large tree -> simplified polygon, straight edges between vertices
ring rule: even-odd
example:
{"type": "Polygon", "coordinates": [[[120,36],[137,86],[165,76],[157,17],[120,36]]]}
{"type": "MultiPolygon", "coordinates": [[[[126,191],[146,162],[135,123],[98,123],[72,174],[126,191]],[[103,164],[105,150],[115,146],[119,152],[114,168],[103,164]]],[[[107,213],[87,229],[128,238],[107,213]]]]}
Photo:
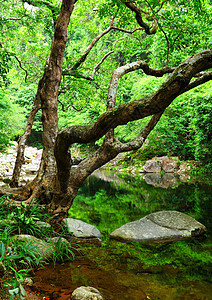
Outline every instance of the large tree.
{"type": "Polygon", "coordinates": [[[28,119],[26,130],[19,143],[19,148],[11,186],[17,187],[24,154],[24,149],[27,139],[30,134],[35,115],[40,108],[42,112],[43,138],[43,153],[40,168],[35,179],[23,188],[15,189],[13,193],[24,195],[25,199],[41,200],[50,205],[57,216],[65,216],[84,181],[92,172],[116,157],[119,153],[138,149],[142,146],[146,138],[158,122],[165,109],[180,95],[212,79],[212,72],[208,69],[212,68],[212,49],[203,49],[207,43],[203,42],[201,46],[193,43],[193,47],[187,47],[193,42],[185,36],[192,33],[191,14],[193,19],[203,13],[207,22],[207,14],[205,10],[211,8],[207,2],[203,1],[158,1],[154,0],[126,1],[99,1],[93,9],[103,18],[110,17],[110,22],[107,28],[99,32],[76,62],[67,58],[65,67],[63,61],[67,44],[67,32],[71,16],[74,9],[79,10],[80,14],[85,13],[85,18],[89,19],[89,14],[82,9],[87,2],[70,0],[63,0],[60,11],[54,2],[37,0],[23,0],[29,4],[38,7],[44,4],[51,12],[53,17],[54,31],[50,53],[46,61],[44,73],[38,84],[38,87],[33,106],[28,119]],[[131,34],[140,31],[146,44],[144,60],[132,60],[137,56],[130,52],[136,51],[129,48],[129,53],[125,53],[126,57],[111,73],[111,78],[108,88],[106,111],[100,115],[94,123],[70,126],[58,132],[58,104],[62,77],[69,76],[94,82],[96,73],[104,62],[115,50],[116,43],[124,38],[114,39],[114,33],[131,34]],[[164,82],[157,91],[143,98],[116,105],[118,83],[121,77],[137,70],[141,70],[145,75],[160,77],[166,76],[164,82]],[[113,132],[116,127],[148,116],[152,117],[135,140],[125,143],[118,140],[113,132]],[[106,52],[99,61],[94,64],[92,74],[83,73],[83,66],[94,47],[104,36],[110,34],[115,46],[106,52]],[[75,143],[87,144],[98,140],[104,136],[104,140],[99,148],[80,163],[76,168],[72,168],[72,163],[70,147],[75,143]],[[148,45],[156,40],[159,46],[155,50],[166,49],[165,55],[160,55],[160,68],[155,68],[157,55],[153,55],[153,61],[148,53],[148,45]],[[183,52],[184,47],[192,55],[180,62],[177,56],[177,50],[183,52]]]}

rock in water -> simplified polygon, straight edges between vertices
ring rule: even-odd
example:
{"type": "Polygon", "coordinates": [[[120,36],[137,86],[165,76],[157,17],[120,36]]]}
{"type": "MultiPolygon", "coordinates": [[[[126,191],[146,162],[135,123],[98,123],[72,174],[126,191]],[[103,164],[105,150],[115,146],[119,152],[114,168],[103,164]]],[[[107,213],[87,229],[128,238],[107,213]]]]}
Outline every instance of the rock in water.
{"type": "Polygon", "coordinates": [[[101,235],[100,231],[94,226],[84,222],[83,221],[71,218],[67,218],[63,220],[63,224],[66,226],[67,226],[68,231],[74,236],[78,238],[99,238],[101,235]]]}
{"type": "Polygon", "coordinates": [[[206,230],[205,226],[197,221],[193,218],[183,213],[176,211],[161,211],[154,213],[150,214],[145,217],[133,222],[127,223],[119,228],[113,231],[110,235],[111,238],[127,242],[137,241],[152,242],[160,242],[178,240],[184,238],[188,238],[196,236],[200,236],[204,234],[206,230]]]}
{"type": "Polygon", "coordinates": [[[92,287],[86,287],[82,286],[78,288],[73,291],[71,299],[74,300],[103,300],[103,298],[99,291],[96,289],[92,287]]]}

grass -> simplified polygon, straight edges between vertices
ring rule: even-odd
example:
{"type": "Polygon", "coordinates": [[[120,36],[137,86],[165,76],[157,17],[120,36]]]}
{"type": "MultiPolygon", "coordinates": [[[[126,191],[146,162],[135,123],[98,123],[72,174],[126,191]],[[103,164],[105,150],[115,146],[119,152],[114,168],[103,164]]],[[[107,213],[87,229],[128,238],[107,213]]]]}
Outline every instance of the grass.
{"type": "Polygon", "coordinates": [[[44,266],[48,259],[42,253],[39,248],[36,237],[42,240],[44,245],[47,245],[45,239],[48,243],[48,251],[52,252],[51,255],[51,259],[54,263],[69,260],[73,260],[77,249],[68,241],[63,238],[66,232],[56,233],[50,226],[42,226],[36,222],[40,221],[43,222],[50,221],[52,217],[52,214],[46,212],[44,207],[38,204],[34,205],[31,204],[27,205],[23,202],[20,206],[14,206],[13,200],[10,200],[8,196],[0,197],[0,277],[1,293],[5,293],[4,297],[10,300],[17,299],[26,299],[27,296],[22,283],[25,278],[29,278],[35,268],[44,266]],[[22,240],[15,237],[22,234],[32,236],[36,238],[22,240]],[[50,238],[54,237],[56,236],[55,240],[49,243],[50,238]]]}

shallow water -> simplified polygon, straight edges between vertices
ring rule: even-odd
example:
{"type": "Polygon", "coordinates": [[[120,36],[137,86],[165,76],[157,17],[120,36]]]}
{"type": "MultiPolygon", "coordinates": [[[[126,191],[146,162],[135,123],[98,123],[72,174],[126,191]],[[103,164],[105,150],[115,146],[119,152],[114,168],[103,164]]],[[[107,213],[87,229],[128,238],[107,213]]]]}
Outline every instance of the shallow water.
{"type": "Polygon", "coordinates": [[[103,241],[101,245],[83,244],[81,253],[74,262],[57,265],[50,264],[43,270],[37,271],[35,278],[36,288],[52,299],[70,299],[70,293],[77,287],[82,285],[95,287],[103,294],[106,299],[114,299],[118,300],[127,299],[192,299],[201,300],[212,299],[211,264],[211,227],[212,183],[211,178],[192,179],[187,183],[182,183],[176,177],[173,184],[166,184],[166,188],[162,188],[160,179],[147,184],[141,177],[119,176],[109,173],[98,173],[98,177],[90,176],[87,182],[82,188],[70,211],[70,216],[77,218],[94,225],[103,233],[103,241]],[[124,244],[109,239],[108,234],[125,223],[136,220],[148,214],[160,210],[177,210],[188,214],[204,224],[208,230],[206,237],[198,240],[188,240],[156,245],[143,245],[139,243],[124,244]]]}

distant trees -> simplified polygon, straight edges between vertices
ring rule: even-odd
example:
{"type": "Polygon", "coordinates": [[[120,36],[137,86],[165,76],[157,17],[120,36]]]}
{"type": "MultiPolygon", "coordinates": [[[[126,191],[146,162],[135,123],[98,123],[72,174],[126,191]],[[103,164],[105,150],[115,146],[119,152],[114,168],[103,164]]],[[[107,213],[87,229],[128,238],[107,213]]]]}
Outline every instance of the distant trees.
{"type": "MultiPolygon", "coordinates": [[[[209,70],[212,66],[212,49],[205,50],[209,47],[208,39],[209,33],[206,25],[209,20],[209,14],[211,7],[207,1],[165,1],[120,1],[116,0],[106,1],[98,1],[95,7],[88,1],[63,0],[60,10],[57,1],[24,0],[23,2],[34,6],[18,6],[16,13],[20,15],[18,22],[24,22],[25,18],[32,18],[38,33],[40,23],[47,45],[52,33],[51,28],[54,32],[50,53],[46,61],[43,75],[39,82],[32,109],[29,115],[26,130],[19,143],[19,150],[11,186],[17,186],[26,142],[31,130],[37,111],[42,110],[43,142],[43,155],[40,169],[35,180],[26,186],[24,191],[27,199],[41,199],[46,203],[50,203],[56,214],[63,216],[67,213],[80,187],[84,181],[92,172],[123,152],[139,149],[158,122],[167,107],[179,96],[211,80],[212,74],[209,70]],[[70,148],[74,143],[85,144],[96,141],[102,138],[102,143],[98,149],[73,169],[70,148]],[[137,136],[129,142],[124,138],[118,140],[114,133],[117,127],[151,116],[144,124],[137,136]],[[137,98],[131,94],[132,86],[145,76],[160,77],[168,78],[157,88],[141,93],[142,97],[137,98]],[[58,132],[58,104],[64,112],[71,108],[80,115],[82,108],[86,117],[82,123],[70,126],[73,113],[68,115],[64,123],[69,126],[58,132]],[[46,13],[47,19],[41,22],[39,17],[41,11],[46,13]],[[70,16],[72,21],[69,28],[70,16]]],[[[35,34],[30,42],[31,46],[26,60],[22,55],[24,62],[20,61],[19,65],[25,77],[26,82],[37,76],[40,67],[42,52],[39,46],[39,39],[35,34]],[[34,58],[34,53],[38,48],[38,57],[34,60],[39,64],[34,66],[31,74],[27,64],[31,65],[30,52],[34,58]]],[[[21,48],[25,49],[27,45],[22,38],[22,44],[21,48]]],[[[142,86],[138,85],[138,89],[142,90],[142,86]]],[[[5,35],[5,44],[8,41],[5,35]]],[[[175,126],[180,123],[176,120],[175,126]]],[[[10,18],[5,18],[6,23],[10,18]]]]}

